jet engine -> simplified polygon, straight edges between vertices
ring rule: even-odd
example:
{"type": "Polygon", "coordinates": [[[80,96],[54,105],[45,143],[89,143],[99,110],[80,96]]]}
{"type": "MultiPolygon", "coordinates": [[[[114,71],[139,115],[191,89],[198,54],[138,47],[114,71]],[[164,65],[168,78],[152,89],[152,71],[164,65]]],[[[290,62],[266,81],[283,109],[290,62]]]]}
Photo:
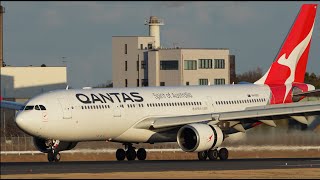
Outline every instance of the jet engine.
{"type": "Polygon", "coordinates": [[[184,126],[180,128],[177,134],[177,141],[180,147],[183,151],[190,152],[198,152],[207,150],[215,148],[219,146],[220,146],[224,139],[224,136],[221,129],[217,126],[213,126],[206,124],[190,124],[184,126]]]}
{"type": "MultiPolygon", "coordinates": [[[[34,137],[33,140],[35,147],[40,151],[44,153],[47,153],[51,151],[51,146],[49,142],[48,144],[48,140],[36,137],[34,137]]],[[[60,141],[60,142],[56,149],[58,151],[70,150],[74,148],[77,144],[79,142],[70,142],[60,141]]]]}

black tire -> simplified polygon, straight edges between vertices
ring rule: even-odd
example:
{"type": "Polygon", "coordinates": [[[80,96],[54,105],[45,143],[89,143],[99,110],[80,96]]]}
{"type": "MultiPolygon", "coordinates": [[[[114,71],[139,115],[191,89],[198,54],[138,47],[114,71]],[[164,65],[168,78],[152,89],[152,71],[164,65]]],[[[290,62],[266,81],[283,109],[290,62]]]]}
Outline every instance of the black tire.
{"type": "Polygon", "coordinates": [[[227,160],[228,158],[228,150],[225,148],[221,148],[219,151],[219,156],[220,160],[227,160]]]}
{"type": "Polygon", "coordinates": [[[49,162],[53,162],[54,160],[54,156],[53,152],[48,152],[47,154],[47,158],[49,162]]]}
{"type": "Polygon", "coordinates": [[[59,162],[61,157],[60,153],[58,152],[56,153],[54,153],[54,160],[55,162],[59,162]]]}
{"type": "Polygon", "coordinates": [[[209,150],[208,153],[208,158],[211,160],[217,160],[217,159],[219,155],[218,150],[216,149],[212,150],[209,150]]]}
{"type": "Polygon", "coordinates": [[[116,157],[118,161],[120,161],[124,160],[126,156],[126,152],[122,149],[117,149],[116,153],[116,157]]]}
{"type": "Polygon", "coordinates": [[[147,155],[147,153],[145,149],[143,148],[139,148],[137,152],[137,158],[140,160],[145,160],[147,155]]]}
{"type": "Polygon", "coordinates": [[[207,159],[208,155],[207,151],[200,151],[202,152],[198,152],[198,159],[202,161],[203,161],[207,159]]]}
{"type": "Polygon", "coordinates": [[[126,152],[126,156],[129,161],[134,160],[135,160],[137,155],[136,151],[132,148],[133,149],[129,148],[126,152]]]}

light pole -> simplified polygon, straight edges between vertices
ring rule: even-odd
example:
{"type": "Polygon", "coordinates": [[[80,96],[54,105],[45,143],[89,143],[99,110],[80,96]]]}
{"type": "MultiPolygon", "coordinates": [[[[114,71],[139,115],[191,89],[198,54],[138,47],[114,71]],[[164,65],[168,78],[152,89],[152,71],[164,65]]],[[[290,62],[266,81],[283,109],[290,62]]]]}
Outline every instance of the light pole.
{"type": "Polygon", "coordinates": [[[61,57],[62,58],[62,62],[63,62],[66,68],[67,71],[66,75],[67,73],[67,85],[69,85],[69,81],[68,78],[69,80],[68,75],[69,73],[67,72],[70,71],[70,69],[68,70],[68,64],[67,66],[68,61],[64,60],[68,57],[63,57],[65,56],[61,57]]]}

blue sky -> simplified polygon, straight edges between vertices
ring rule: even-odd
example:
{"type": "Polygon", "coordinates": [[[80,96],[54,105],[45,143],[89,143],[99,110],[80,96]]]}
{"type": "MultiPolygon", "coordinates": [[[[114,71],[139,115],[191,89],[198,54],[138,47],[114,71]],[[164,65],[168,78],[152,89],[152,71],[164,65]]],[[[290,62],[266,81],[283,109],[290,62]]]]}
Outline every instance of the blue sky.
{"type": "MultiPolygon", "coordinates": [[[[16,66],[39,66],[44,63],[48,66],[60,66],[66,63],[68,67],[68,84],[75,88],[87,86],[94,86],[112,80],[112,65],[111,42],[112,36],[141,35],[148,35],[148,27],[143,24],[151,15],[157,16],[165,21],[165,25],[161,27],[161,46],[172,47],[175,42],[179,47],[196,48],[229,48],[232,54],[236,55],[236,72],[240,73],[260,67],[265,71],[267,71],[291,26],[302,4],[306,2],[292,1],[267,1],[263,2],[245,1],[238,2],[226,1],[217,2],[213,1],[178,1],[174,2],[169,1],[68,1],[1,1],[5,8],[4,21],[4,60],[7,65],[16,66]]],[[[320,75],[320,20],[318,7],[315,27],[309,57],[307,71],[320,75]]],[[[310,3],[319,3],[316,1],[306,1],[310,3]]]]}

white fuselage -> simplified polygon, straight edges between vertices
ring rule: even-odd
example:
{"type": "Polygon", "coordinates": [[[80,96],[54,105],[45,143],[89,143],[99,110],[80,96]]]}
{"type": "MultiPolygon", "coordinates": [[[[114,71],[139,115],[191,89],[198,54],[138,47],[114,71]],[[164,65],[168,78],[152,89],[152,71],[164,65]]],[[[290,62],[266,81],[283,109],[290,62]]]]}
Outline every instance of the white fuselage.
{"type": "Polygon", "coordinates": [[[110,88],[88,89],[80,89],[58,90],[42,94],[31,99],[26,104],[26,106],[35,105],[43,105],[47,110],[27,110],[19,111],[16,118],[16,122],[20,128],[32,135],[44,138],[55,139],[66,141],[82,141],[105,140],[124,142],[146,142],[157,132],[152,130],[135,128],[134,126],[140,122],[150,117],[163,117],[204,114],[220,112],[235,111],[243,110],[248,107],[264,105],[268,104],[271,96],[270,87],[263,85],[243,84],[241,85],[207,86],[156,87],[130,88],[110,88]]]}

